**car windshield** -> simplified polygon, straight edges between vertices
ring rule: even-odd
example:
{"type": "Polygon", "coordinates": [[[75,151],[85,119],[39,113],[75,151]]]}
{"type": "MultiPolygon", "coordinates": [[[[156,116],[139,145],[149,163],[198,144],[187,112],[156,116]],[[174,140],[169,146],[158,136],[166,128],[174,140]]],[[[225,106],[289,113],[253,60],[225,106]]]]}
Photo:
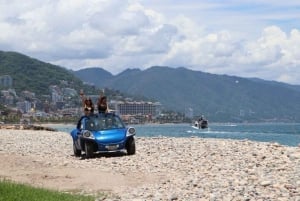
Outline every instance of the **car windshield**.
{"type": "Polygon", "coordinates": [[[85,129],[88,130],[95,131],[113,129],[118,129],[123,128],[125,127],[122,121],[118,116],[110,114],[103,114],[105,115],[93,116],[88,118],[85,124],[85,129]]]}

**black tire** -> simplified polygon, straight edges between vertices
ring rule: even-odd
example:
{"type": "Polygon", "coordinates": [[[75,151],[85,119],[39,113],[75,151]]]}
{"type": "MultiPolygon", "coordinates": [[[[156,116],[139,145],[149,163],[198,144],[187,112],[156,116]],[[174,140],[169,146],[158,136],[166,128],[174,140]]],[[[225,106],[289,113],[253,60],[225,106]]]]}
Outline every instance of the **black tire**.
{"type": "Polygon", "coordinates": [[[92,158],[94,155],[93,151],[93,147],[91,143],[87,142],[85,142],[85,150],[86,158],[92,158]]]}
{"type": "Polygon", "coordinates": [[[79,148],[78,150],[75,144],[75,142],[73,142],[73,150],[74,154],[76,157],[80,157],[81,155],[81,151],[79,148]]]}
{"type": "Polygon", "coordinates": [[[127,154],[129,155],[133,155],[137,152],[136,151],[135,141],[133,137],[131,138],[129,138],[126,145],[127,154]]]}

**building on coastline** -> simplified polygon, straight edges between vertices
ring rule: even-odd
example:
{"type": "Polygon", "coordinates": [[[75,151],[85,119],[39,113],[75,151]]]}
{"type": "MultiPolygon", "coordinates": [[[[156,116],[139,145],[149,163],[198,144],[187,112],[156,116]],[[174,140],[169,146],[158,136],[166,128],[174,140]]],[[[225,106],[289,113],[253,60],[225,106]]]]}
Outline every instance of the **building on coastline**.
{"type": "Polygon", "coordinates": [[[1,76],[0,77],[0,86],[5,87],[11,87],[13,84],[13,80],[11,76],[9,75],[3,75],[1,76]]]}
{"type": "Polygon", "coordinates": [[[154,102],[147,102],[141,101],[139,102],[135,101],[131,102],[127,102],[119,101],[120,102],[116,102],[115,107],[116,114],[117,113],[121,115],[150,115],[154,117],[160,114],[161,110],[161,104],[158,102],[152,103],[154,102]]]}
{"type": "Polygon", "coordinates": [[[189,107],[190,108],[186,108],[185,111],[185,117],[192,119],[194,116],[194,110],[193,109],[189,107]]]}
{"type": "Polygon", "coordinates": [[[157,117],[161,112],[161,104],[158,102],[154,102],[134,101],[113,101],[109,104],[113,107],[109,109],[112,109],[118,114],[124,118],[122,119],[131,123],[141,123],[147,121],[151,121],[157,117]]]}
{"type": "Polygon", "coordinates": [[[31,102],[24,100],[26,101],[20,101],[16,103],[18,110],[22,112],[20,113],[26,113],[30,111],[31,111],[32,106],[31,102]]]}

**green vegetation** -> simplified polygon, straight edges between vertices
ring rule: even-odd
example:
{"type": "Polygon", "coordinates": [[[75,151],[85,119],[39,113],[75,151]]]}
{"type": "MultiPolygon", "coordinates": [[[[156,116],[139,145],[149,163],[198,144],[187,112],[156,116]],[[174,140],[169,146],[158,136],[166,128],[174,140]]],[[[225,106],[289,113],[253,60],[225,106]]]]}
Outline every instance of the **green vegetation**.
{"type": "MultiPolygon", "coordinates": [[[[243,78],[235,76],[219,75],[190,70],[185,68],[180,68],[160,67],[156,66],[143,70],[127,70],[117,75],[110,78],[105,77],[106,82],[100,83],[99,87],[106,87],[116,89],[123,92],[152,98],[159,101],[166,109],[183,113],[189,108],[192,108],[195,116],[204,115],[210,122],[254,122],[271,121],[300,122],[300,86],[265,80],[250,78],[243,78]]],[[[96,83],[96,80],[89,79],[90,82],[96,83]]],[[[84,73],[83,69],[80,73],[84,73]]]]}
{"type": "Polygon", "coordinates": [[[13,87],[19,95],[19,93],[24,90],[27,90],[35,93],[38,98],[41,98],[42,95],[50,95],[49,85],[56,85],[60,87],[70,87],[75,89],[78,91],[82,88],[88,94],[95,93],[95,88],[88,85],[84,85],[82,81],[71,73],[70,71],[62,67],[43,62],[15,52],[6,52],[0,51],[0,75],[10,75],[13,79],[13,87]]]}
{"type": "MultiPolygon", "coordinates": [[[[13,80],[13,84],[12,88],[15,89],[17,94],[20,95],[20,92],[26,90],[34,93],[39,100],[44,101],[50,97],[50,91],[49,86],[56,85],[60,88],[72,88],[79,92],[82,88],[85,94],[93,94],[98,95],[101,89],[92,85],[86,84],[82,80],[75,76],[73,71],[68,70],[62,67],[43,62],[38,60],[16,52],[8,52],[0,51],[0,76],[5,75],[10,75],[13,80]]],[[[105,73],[105,71],[101,71],[100,74],[91,73],[91,74],[84,76],[83,74],[80,78],[83,76],[87,79],[86,83],[92,83],[89,80],[89,76],[95,80],[99,82],[104,82],[109,77],[109,73],[105,73]]],[[[122,96],[126,95],[117,90],[106,88],[104,86],[105,90],[105,94],[112,99],[122,96]]],[[[76,99],[77,101],[78,97],[70,97],[76,99]]],[[[0,90],[5,88],[0,86],[0,90]]]]}
{"type": "MultiPolygon", "coordinates": [[[[19,96],[21,91],[27,90],[35,93],[36,97],[43,102],[50,99],[50,94],[49,85],[56,85],[61,88],[72,88],[78,91],[82,88],[86,94],[98,94],[99,90],[96,87],[105,88],[105,94],[112,100],[120,100],[121,95],[131,96],[135,100],[154,100],[158,101],[163,105],[162,109],[175,111],[184,114],[188,108],[192,108],[195,116],[203,115],[212,122],[254,122],[271,121],[300,122],[300,86],[262,80],[254,78],[243,78],[235,76],[217,75],[190,70],[183,68],[157,67],[152,67],[142,71],[137,69],[127,70],[115,76],[105,70],[97,68],[87,69],[81,70],[77,72],[70,71],[64,68],[46,63],[15,52],[6,52],[0,51],[0,75],[10,75],[13,79],[13,87],[19,96]],[[94,83],[95,88],[82,82],[94,83]]],[[[78,97],[70,97],[68,102],[78,106],[78,97]]]]}
{"type": "Polygon", "coordinates": [[[5,180],[4,181],[0,181],[0,201],[94,201],[96,197],[90,196],[77,195],[66,193],[53,191],[40,188],[35,188],[28,185],[22,184],[16,184],[16,183],[5,180]]]}

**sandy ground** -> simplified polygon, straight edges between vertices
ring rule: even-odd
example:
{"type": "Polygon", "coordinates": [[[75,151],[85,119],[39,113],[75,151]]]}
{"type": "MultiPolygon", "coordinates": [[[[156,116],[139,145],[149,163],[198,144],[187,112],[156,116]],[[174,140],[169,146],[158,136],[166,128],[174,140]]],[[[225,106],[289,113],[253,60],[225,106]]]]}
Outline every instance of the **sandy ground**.
{"type": "Polygon", "coordinates": [[[117,194],[121,189],[130,188],[147,183],[152,183],[158,181],[160,176],[149,174],[145,175],[144,173],[137,171],[130,172],[126,171],[114,171],[108,167],[100,167],[92,162],[104,159],[117,160],[121,159],[125,161],[128,156],[125,153],[98,155],[91,159],[84,159],[84,152],[82,157],[74,157],[72,149],[72,141],[68,134],[60,132],[7,130],[0,130],[0,164],[0,178],[28,184],[38,187],[42,187],[62,191],[89,194],[93,195],[104,192],[108,198],[120,197],[117,194]],[[36,136],[31,135],[38,135],[43,132],[42,138],[34,139],[36,136]],[[19,136],[13,139],[13,135],[19,136]],[[43,140],[51,140],[47,142],[43,142],[43,140]],[[20,132],[22,136],[20,139],[20,132]]]}
{"type": "Polygon", "coordinates": [[[61,132],[14,130],[0,130],[0,178],[3,178],[40,187],[55,189],[63,191],[97,195],[99,200],[243,200],[291,200],[300,201],[300,148],[283,146],[275,143],[262,143],[245,140],[240,141],[234,140],[190,138],[136,138],[137,153],[129,157],[125,154],[99,155],[91,159],[87,159],[74,157],[72,147],[72,140],[68,133],[61,132]],[[100,192],[106,192],[105,196],[99,195],[100,192]]]}

